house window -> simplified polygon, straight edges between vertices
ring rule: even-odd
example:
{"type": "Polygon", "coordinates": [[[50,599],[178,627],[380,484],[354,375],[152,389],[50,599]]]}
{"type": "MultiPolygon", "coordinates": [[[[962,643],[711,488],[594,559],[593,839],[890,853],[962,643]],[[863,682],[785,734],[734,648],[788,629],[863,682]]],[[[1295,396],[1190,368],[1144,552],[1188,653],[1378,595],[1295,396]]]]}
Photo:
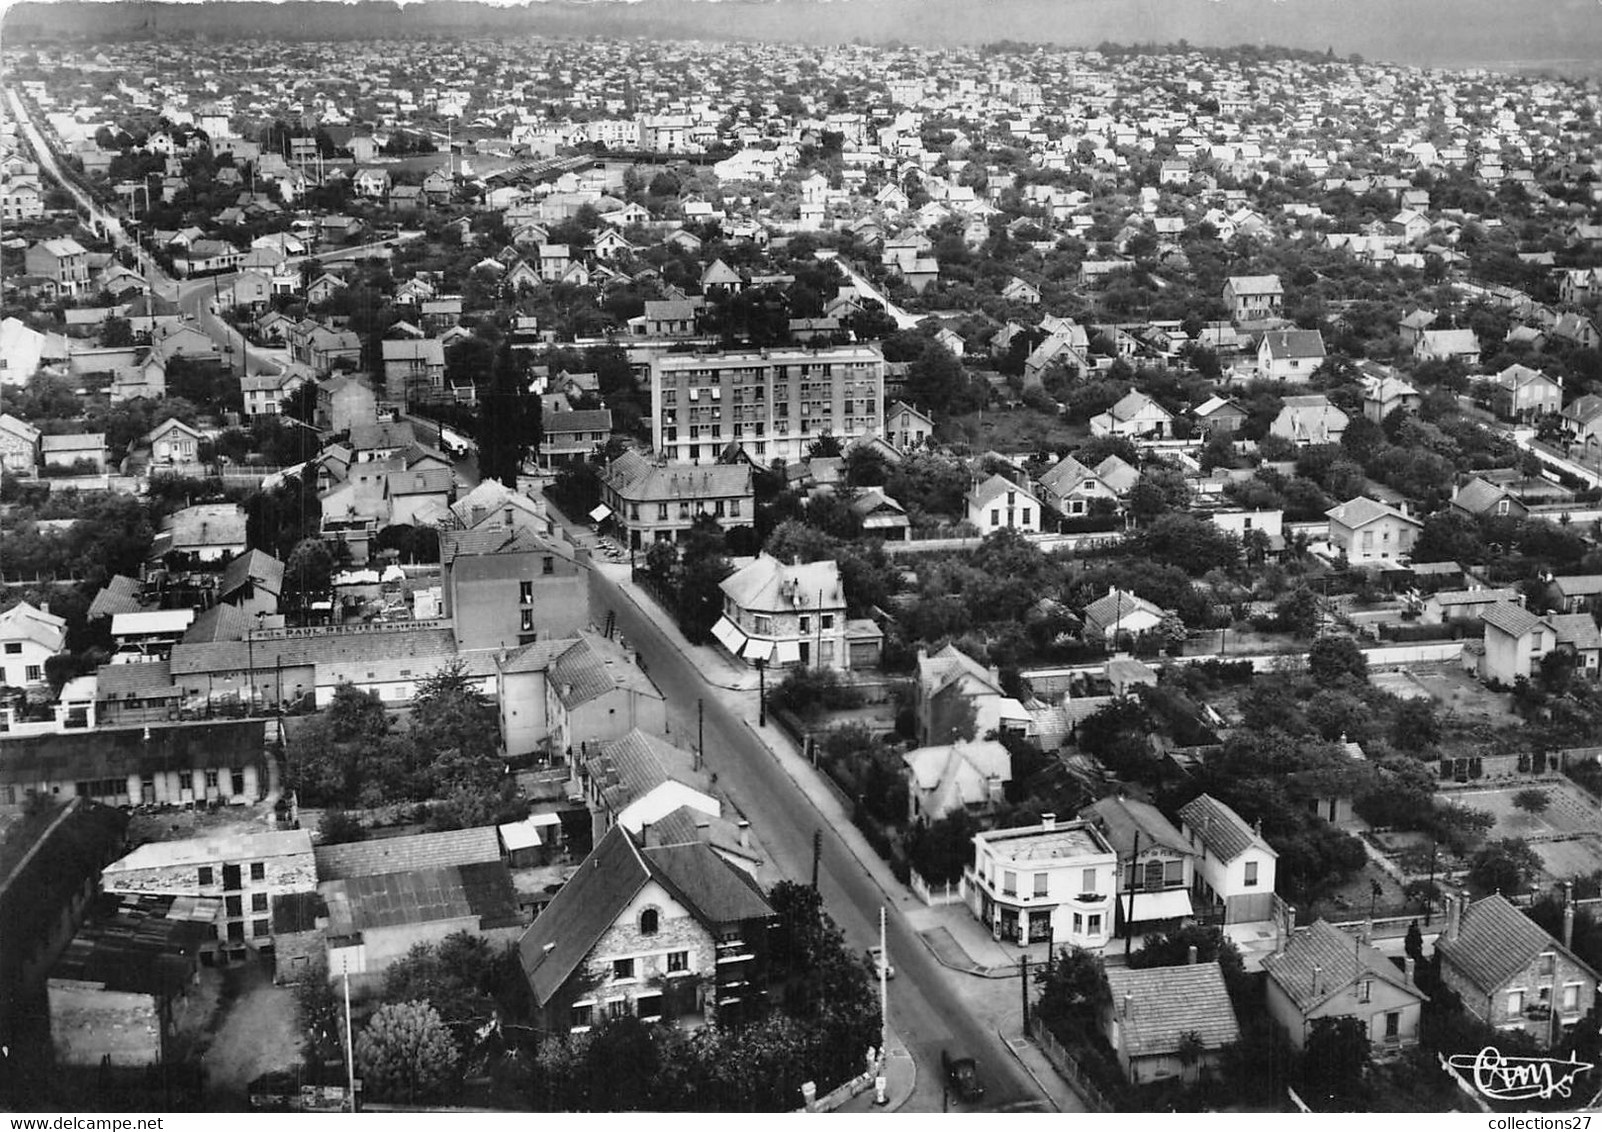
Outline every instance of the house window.
{"type": "Polygon", "coordinates": [[[1387,1041],[1394,1041],[1399,1037],[1400,1019],[1400,1011],[1386,1012],[1385,1021],[1384,1036],[1387,1041]]]}
{"type": "Polygon", "coordinates": [[[1247,861],[1244,866],[1244,885],[1247,887],[1255,887],[1258,883],[1258,863],[1253,861],[1247,861]]]}
{"type": "Polygon", "coordinates": [[[667,973],[680,973],[689,971],[689,951],[671,951],[667,956],[667,973]]]}
{"type": "Polygon", "coordinates": [[[214,871],[212,867],[203,866],[198,868],[198,885],[202,887],[211,886],[214,882],[214,871]]]}
{"type": "Polygon", "coordinates": [[[753,619],[753,628],[755,633],[765,635],[771,634],[772,629],[771,617],[760,615],[755,615],[753,619]]]}
{"type": "Polygon", "coordinates": [[[1561,1009],[1566,1014],[1577,1012],[1579,1007],[1581,984],[1567,984],[1563,987],[1561,1001],[1561,1009]]]}
{"type": "Polygon", "coordinates": [[[834,615],[829,614],[820,615],[821,623],[822,630],[831,630],[834,626],[834,615]]]}
{"type": "Polygon", "coordinates": [[[660,503],[658,509],[658,520],[667,520],[669,516],[669,508],[667,503],[660,503]]]}
{"type": "Polygon", "coordinates": [[[806,633],[810,632],[810,617],[804,615],[799,618],[799,632],[806,633]]]}
{"type": "Polygon", "coordinates": [[[554,557],[550,556],[544,556],[542,563],[542,575],[552,575],[555,573],[554,562],[554,557]]]}
{"type": "Polygon", "coordinates": [[[1511,1017],[1521,1016],[1524,1008],[1525,992],[1521,989],[1508,992],[1507,1000],[1507,1014],[1511,1017]]]}
{"type": "Polygon", "coordinates": [[[1144,876],[1143,887],[1147,889],[1161,889],[1164,884],[1164,862],[1155,860],[1147,862],[1144,868],[1144,876]]]}
{"type": "Polygon", "coordinates": [[[1372,980],[1365,979],[1358,982],[1357,987],[1357,998],[1359,1002],[1366,1003],[1371,1001],[1372,985],[1372,980]]]}
{"type": "Polygon", "coordinates": [[[612,979],[617,980],[629,980],[635,978],[635,960],[631,958],[613,960],[612,968],[612,979]]]}
{"type": "Polygon", "coordinates": [[[225,914],[232,919],[243,916],[243,904],[242,897],[237,895],[225,896],[225,914]]]}
{"type": "Polygon", "coordinates": [[[1022,509],[1021,516],[1021,523],[1027,526],[1031,523],[1031,513],[1032,509],[1026,507],[1022,509]]]}
{"type": "Polygon", "coordinates": [[[42,667],[38,665],[27,665],[25,671],[25,679],[30,682],[38,682],[42,680],[43,676],[42,667]]]}
{"type": "Polygon", "coordinates": [[[1165,882],[1170,885],[1179,885],[1184,883],[1184,862],[1180,860],[1172,860],[1165,863],[1165,882]]]}
{"type": "Polygon", "coordinates": [[[990,523],[993,527],[999,525],[1000,519],[1000,514],[999,509],[993,508],[990,513],[990,523]]]}
{"type": "Polygon", "coordinates": [[[1033,874],[1033,895],[1040,897],[1045,897],[1048,893],[1048,873],[1041,872],[1033,874]]]}
{"type": "Polygon", "coordinates": [[[520,584],[519,598],[520,604],[531,604],[533,601],[533,583],[530,581],[522,581],[520,584]]]}
{"type": "Polygon", "coordinates": [[[587,1029],[591,1026],[593,1014],[593,1004],[587,1003],[585,1004],[572,1006],[570,1010],[570,1027],[575,1030],[587,1029]]]}
{"type": "Polygon", "coordinates": [[[22,653],[23,648],[21,643],[11,642],[5,643],[5,653],[9,655],[18,655],[22,653]]]}
{"type": "Polygon", "coordinates": [[[250,866],[250,879],[253,881],[261,881],[265,880],[265,867],[263,862],[253,862],[250,866]]]}
{"type": "Polygon", "coordinates": [[[1016,895],[1017,887],[1017,880],[1016,873],[1012,871],[1004,871],[1002,889],[1004,895],[1016,895]]]}
{"type": "Polygon", "coordinates": [[[181,771],[179,774],[179,785],[181,791],[193,791],[193,771],[181,771]]]}
{"type": "Polygon", "coordinates": [[[1082,869],[1081,892],[1085,894],[1093,894],[1098,891],[1097,884],[1097,871],[1092,868],[1082,869]]]}
{"type": "Polygon", "coordinates": [[[1073,925],[1072,930],[1075,935],[1083,934],[1083,916],[1079,913],[1073,913],[1073,925]]]}
{"type": "Polygon", "coordinates": [[[1555,953],[1550,952],[1540,954],[1538,971],[1541,976],[1549,978],[1552,977],[1555,971],[1555,953]]]}
{"type": "Polygon", "coordinates": [[[1087,934],[1094,936],[1101,934],[1102,928],[1102,916],[1099,914],[1090,914],[1087,920],[1087,934]]]}
{"type": "Polygon", "coordinates": [[[640,913],[639,922],[639,934],[644,935],[655,935],[659,929],[659,911],[654,908],[647,908],[640,913]]]}
{"type": "Polygon", "coordinates": [[[204,777],[205,786],[209,789],[217,789],[219,781],[219,772],[216,770],[205,770],[204,777]]]}
{"type": "Polygon", "coordinates": [[[252,936],[258,938],[270,936],[270,921],[267,919],[255,919],[252,923],[252,936]]]}
{"type": "Polygon", "coordinates": [[[268,895],[265,893],[253,893],[251,897],[251,909],[253,913],[265,912],[268,911],[268,895]]]}

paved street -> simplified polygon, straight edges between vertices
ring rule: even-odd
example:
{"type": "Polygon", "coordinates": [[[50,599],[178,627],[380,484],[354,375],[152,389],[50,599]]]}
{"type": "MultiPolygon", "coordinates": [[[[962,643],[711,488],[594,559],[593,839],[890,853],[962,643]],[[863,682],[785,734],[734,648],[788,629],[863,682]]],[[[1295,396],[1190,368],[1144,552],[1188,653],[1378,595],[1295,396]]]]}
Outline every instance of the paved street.
{"type": "MultiPolygon", "coordinates": [[[[618,629],[638,649],[649,674],[668,700],[676,742],[694,744],[698,699],[705,703],[705,758],[720,788],[746,817],[785,875],[808,880],[813,832],[822,830],[820,885],[826,905],[853,945],[865,947],[876,938],[878,908],[889,903],[888,940],[897,977],[890,985],[890,1021],[919,1064],[917,1087],[908,1110],[939,1111],[942,1102],[938,1069],[942,1047],[970,1052],[980,1061],[987,1090],[985,1109],[1046,1108],[1041,1091],[1006,1050],[994,1029],[975,1017],[948,980],[953,977],[937,964],[904,919],[901,908],[914,902],[891,882],[892,901],[874,873],[885,868],[871,869],[854,856],[840,829],[847,824],[843,812],[823,813],[755,733],[756,693],[712,688],[651,614],[647,615],[609,574],[625,572],[627,567],[601,566],[591,571],[592,616],[601,624],[609,611],[616,613],[618,629]]],[[[770,742],[785,741],[769,728],[770,742]]]]}

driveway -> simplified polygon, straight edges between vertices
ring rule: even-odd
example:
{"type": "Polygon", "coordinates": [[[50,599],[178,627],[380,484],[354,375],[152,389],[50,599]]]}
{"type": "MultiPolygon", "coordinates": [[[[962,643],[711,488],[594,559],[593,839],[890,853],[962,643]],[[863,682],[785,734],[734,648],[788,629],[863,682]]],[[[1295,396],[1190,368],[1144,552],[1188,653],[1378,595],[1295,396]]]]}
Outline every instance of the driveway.
{"type": "Polygon", "coordinates": [[[273,985],[270,970],[257,961],[222,969],[223,996],[209,1041],[200,1057],[206,1073],[206,1093],[213,1098],[246,1104],[248,1084],[260,1075],[275,1070],[292,1068],[301,1061],[301,1033],[294,988],[273,985]]]}

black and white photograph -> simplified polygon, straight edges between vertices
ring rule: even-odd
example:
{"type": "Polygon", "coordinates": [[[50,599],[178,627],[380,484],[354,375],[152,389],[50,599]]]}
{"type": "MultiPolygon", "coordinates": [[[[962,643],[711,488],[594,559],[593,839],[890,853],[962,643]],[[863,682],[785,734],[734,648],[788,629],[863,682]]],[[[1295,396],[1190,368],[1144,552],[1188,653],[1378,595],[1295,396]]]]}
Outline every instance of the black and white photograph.
{"type": "Polygon", "coordinates": [[[1378,1114],[1386,1127],[1586,1130],[1602,1081],[1602,2],[1557,0],[17,0],[0,9],[0,1107],[12,1132],[199,1132],[219,1112],[282,1128],[313,1112],[489,1122],[689,1114],[730,1129],[750,1113],[1179,1120],[1269,1128],[1276,1115],[1378,1114]]]}

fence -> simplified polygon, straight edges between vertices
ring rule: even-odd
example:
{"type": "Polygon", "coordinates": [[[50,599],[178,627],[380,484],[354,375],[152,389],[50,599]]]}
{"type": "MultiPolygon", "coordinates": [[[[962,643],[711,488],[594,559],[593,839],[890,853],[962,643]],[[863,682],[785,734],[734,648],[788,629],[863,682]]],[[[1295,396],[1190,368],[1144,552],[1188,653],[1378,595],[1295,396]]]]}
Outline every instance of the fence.
{"type": "Polygon", "coordinates": [[[963,891],[963,887],[960,883],[948,882],[935,886],[931,885],[914,869],[909,876],[909,886],[915,895],[926,905],[931,907],[962,903],[965,899],[963,891]]]}
{"type": "Polygon", "coordinates": [[[1092,1081],[1077,1059],[1061,1044],[1037,1015],[1031,1015],[1029,1023],[1029,1035],[1037,1044],[1058,1073],[1083,1100],[1091,1112],[1110,1113],[1116,1110],[1092,1081]]]}

